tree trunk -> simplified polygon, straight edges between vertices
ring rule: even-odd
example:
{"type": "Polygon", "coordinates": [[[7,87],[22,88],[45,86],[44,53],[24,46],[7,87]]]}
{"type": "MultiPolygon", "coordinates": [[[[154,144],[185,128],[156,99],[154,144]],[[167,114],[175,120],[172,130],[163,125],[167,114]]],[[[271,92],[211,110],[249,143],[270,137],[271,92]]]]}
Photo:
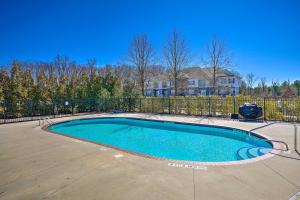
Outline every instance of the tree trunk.
{"type": "Polygon", "coordinates": [[[211,94],[215,95],[216,93],[216,67],[213,67],[213,93],[211,94]]]}
{"type": "Polygon", "coordinates": [[[177,90],[177,80],[175,78],[174,84],[175,96],[177,96],[178,95],[177,90]]]}

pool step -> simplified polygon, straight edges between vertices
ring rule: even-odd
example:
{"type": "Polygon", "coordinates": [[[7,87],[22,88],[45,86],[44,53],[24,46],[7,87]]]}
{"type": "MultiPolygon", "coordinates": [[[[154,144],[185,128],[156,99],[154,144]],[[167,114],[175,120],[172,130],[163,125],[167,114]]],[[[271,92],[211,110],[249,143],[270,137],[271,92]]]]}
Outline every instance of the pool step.
{"type": "Polygon", "coordinates": [[[258,152],[259,148],[260,147],[254,147],[252,148],[248,148],[247,150],[247,154],[249,158],[253,158],[259,156],[260,156],[258,152]]]}
{"type": "Polygon", "coordinates": [[[242,160],[249,159],[248,155],[247,154],[247,149],[250,147],[244,147],[240,148],[237,152],[237,158],[238,160],[242,160]]]}
{"type": "Polygon", "coordinates": [[[242,160],[249,159],[264,155],[270,152],[273,149],[261,147],[244,147],[240,148],[237,152],[237,158],[238,160],[242,160]]]}
{"type": "Polygon", "coordinates": [[[273,150],[270,148],[260,148],[258,151],[258,152],[260,156],[271,152],[273,150]]]}

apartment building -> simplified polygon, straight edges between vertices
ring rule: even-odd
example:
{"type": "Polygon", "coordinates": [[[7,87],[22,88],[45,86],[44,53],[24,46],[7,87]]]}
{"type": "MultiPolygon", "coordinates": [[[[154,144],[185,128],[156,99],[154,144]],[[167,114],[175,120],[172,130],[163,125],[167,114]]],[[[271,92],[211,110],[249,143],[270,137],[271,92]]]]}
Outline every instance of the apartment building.
{"type": "MultiPolygon", "coordinates": [[[[183,75],[178,82],[178,95],[185,96],[202,95],[207,96],[212,94],[213,86],[213,68],[188,67],[183,70],[183,75]]],[[[230,95],[234,96],[239,94],[239,90],[241,82],[241,77],[235,72],[223,69],[219,69],[216,74],[216,91],[218,95],[223,96],[230,95]]],[[[167,74],[162,74],[152,78],[145,83],[145,96],[170,96],[175,95],[174,83],[167,74]]]]}

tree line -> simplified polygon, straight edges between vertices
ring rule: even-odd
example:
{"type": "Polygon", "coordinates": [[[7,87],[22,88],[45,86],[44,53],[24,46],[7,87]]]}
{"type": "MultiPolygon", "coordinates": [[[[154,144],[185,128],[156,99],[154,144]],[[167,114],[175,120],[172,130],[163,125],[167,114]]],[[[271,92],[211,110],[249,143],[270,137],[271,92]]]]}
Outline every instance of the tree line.
{"type": "MultiPolygon", "coordinates": [[[[0,100],[24,100],[55,101],[69,99],[94,99],[106,97],[131,96],[135,97],[143,95],[145,90],[145,83],[153,77],[166,73],[174,86],[175,96],[177,96],[180,83],[184,78],[183,69],[191,63],[192,57],[187,42],[177,31],[173,31],[163,45],[162,60],[160,64],[156,64],[157,57],[155,51],[146,34],[139,34],[133,37],[128,49],[127,59],[126,64],[118,65],[114,65],[98,66],[95,59],[91,59],[83,64],[79,64],[65,56],[57,56],[52,62],[29,62],[15,61],[0,68],[0,100]]],[[[300,81],[298,80],[292,83],[286,81],[281,84],[273,81],[271,86],[267,86],[266,82],[266,78],[260,78],[258,83],[258,78],[253,74],[248,74],[241,84],[241,94],[253,96],[293,96],[300,95],[300,81]]],[[[233,60],[230,52],[224,42],[214,35],[205,48],[202,65],[213,69],[211,76],[207,77],[212,87],[212,94],[215,95],[217,90],[217,75],[220,70],[229,69],[233,66],[233,60]]]]}
{"type": "Polygon", "coordinates": [[[12,62],[11,66],[2,67],[0,70],[0,100],[28,100],[55,101],[66,99],[85,99],[126,95],[135,93],[134,88],[134,84],[131,80],[131,67],[127,66],[114,66],[108,65],[104,67],[97,67],[95,60],[90,60],[85,64],[78,64],[65,56],[57,56],[53,62],[36,62],[28,63],[17,61],[12,62]]]}
{"type": "MultiPolygon", "coordinates": [[[[31,62],[13,61],[10,65],[2,66],[0,70],[0,100],[23,100],[27,99],[44,101],[48,100],[52,101],[64,99],[79,99],[122,96],[143,96],[145,89],[146,82],[151,78],[163,73],[167,73],[169,77],[169,81],[174,83],[175,96],[178,95],[179,84],[183,77],[183,68],[189,65],[191,61],[191,55],[186,41],[178,32],[173,31],[163,46],[163,62],[158,65],[155,62],[155,51],[150,43],[146,34],[141,34],[134,36],[129,46],[126,64],[120,65],[107,65],[101,67],[97,66],[95,59],[88,60],[86,64],[79,64],[65,56],[58,56],[51,62],[31,62]]],[[[218,70],[227,64],[230,57],[225,56],[225,45],[215,37],[213,37],[211,44],[207,46],[208,64],[214,68],[212,84],[215,92],[216,76],[218,70]]]]}
{"type": "Polygon", "coordinates": [[[296,80],[292,82],[288,80],[281,83],[277,81],[272,81],[270,85],[267,85],[267,81],[266,77],[259,77],[253,74],[254,73],[249,73],[241,83],[240,92],[240,94],[249,96],[260,97],[284,97],[284,98],[300,96],[300,80],[296,80]]]}

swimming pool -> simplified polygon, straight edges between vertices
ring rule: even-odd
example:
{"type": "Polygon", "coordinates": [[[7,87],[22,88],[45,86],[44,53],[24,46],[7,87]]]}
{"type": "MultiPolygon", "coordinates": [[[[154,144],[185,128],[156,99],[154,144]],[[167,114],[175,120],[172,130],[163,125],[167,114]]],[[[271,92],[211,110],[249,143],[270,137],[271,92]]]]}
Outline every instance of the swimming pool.
{"type": "Polygon", "coordinates": [[[209,162],[223,162],[245,160],[261,156],[269,153],[272,149],[272,144],[266,141],[261,137],[257,135],[248,135],[245,131],[231,128],[204,125],[188,124],[178,122],[174,122],[116,117],[109,117],[107,118],[100,118],[73,120],[52,125],[48,129],[53,132],[63,135],[98,143],[135,153],[160,158],[186,161],[209,162]]]}

